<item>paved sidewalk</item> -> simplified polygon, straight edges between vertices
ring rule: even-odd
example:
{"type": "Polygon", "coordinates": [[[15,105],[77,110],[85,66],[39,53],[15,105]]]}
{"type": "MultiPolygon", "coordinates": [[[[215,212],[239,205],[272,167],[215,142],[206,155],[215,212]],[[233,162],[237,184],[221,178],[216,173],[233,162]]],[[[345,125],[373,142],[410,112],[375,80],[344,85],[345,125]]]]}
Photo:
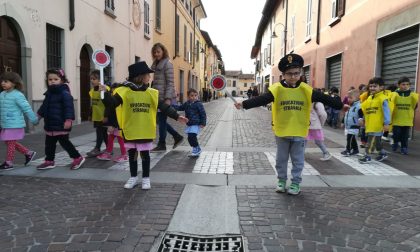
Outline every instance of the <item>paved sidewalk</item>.
{"type": "MultiPolygon", "coordinates": [[[[302,193],[296,197],[275,193],[273,189],[276,182],[275,157],[276,147],[271,128],[271,113],[262,107],[246,111],[236,111],[228,98],[204,104],[210,121],[198,138],[204,152],[197,158],[187,157],[191,149],[186,140],[177,149],[159,153],[152,153],[151,191],[144,191],[139,188],[125,191],[122,187],[129,176],[128,162],[118,163],[88,158],[82,169],[75,171],[69,169],[70,158],[58,146],[56,158],[59,167],[46,171],[38,171],[34,167],[43,161],[44,133],[27,135],[22,143],[37,151],[37,159],[26,167],[21,166],[24,160],[22,155],[16,154],[16,169],[0,173],[0,184],[3,189],[0,193],[0,251],[156,251],[165,232],[181,232],[188,235],[218,235],[232,234],[243,235],[246,251],[420,251],[420,175],[419,160],[420,142],[417,136],[409,143],[410,155],[405,156],[392,152],[384,163],[376,162],[366,165],[359,164],[356,157],[343,157],[338,153],[343,149],[344,137],[342,131],[325,128],[326,143],[333,156],[331,160],[324,162],[319,160],[321,153],[313,143],[308,143],[303,174],[302,193]]],[[[89,122],[74,127],[70,138],[83,155],[94,146],[95,137],[94,129],[89,122]]],[[[172,120],[168,120],[180,133],[184,126],[172,120]]],[[[118,144],[114,143],[114,153],[119,154],[118,144]]],[[[168,148],[174,142],[168,135],[168,148]]],[[[4,145],[0,145],[0,153],[5,153],[4,145]]]]}

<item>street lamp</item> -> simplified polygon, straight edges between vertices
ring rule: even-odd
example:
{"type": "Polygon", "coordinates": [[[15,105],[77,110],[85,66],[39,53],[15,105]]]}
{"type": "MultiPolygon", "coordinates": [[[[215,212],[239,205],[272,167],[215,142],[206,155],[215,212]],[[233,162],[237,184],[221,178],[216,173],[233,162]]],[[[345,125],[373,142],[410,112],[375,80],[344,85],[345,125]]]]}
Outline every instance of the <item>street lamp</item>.
{"type": "Polygon", "coordinates": [[[284,35],[284,54],[283,56],[287,55],[286,54],[287,37],[287,30],[284,24],[280,23],[276,23],[278,24],[275,24],[271,38],[276,38],[278,37],[276,33],[275,32],[275,28],[279,25],[281,25],[283,27],[284,35]]]}

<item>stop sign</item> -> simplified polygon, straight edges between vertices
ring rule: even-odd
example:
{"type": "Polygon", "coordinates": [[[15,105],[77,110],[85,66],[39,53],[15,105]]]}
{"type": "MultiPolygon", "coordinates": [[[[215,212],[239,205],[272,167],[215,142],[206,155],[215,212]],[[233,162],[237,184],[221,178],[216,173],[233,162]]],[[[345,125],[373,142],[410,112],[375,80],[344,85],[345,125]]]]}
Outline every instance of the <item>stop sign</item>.
{"type": "Polygon", "coordinates": [[[224,76],[220,75],[214,75],[211,80],[210,83],[211,87],[217,91],[219,91],[223,90],[226,86],[226,80],[224,76]]]}
{"type": "Polygon", "coordinates": [[[92,59],[95,64],[96,65],[100,67],[104,67],[108,66],[110,62],[110,58],[109,54],[105,50],[99,49],[95,51],[92,56],[92,59]]]}

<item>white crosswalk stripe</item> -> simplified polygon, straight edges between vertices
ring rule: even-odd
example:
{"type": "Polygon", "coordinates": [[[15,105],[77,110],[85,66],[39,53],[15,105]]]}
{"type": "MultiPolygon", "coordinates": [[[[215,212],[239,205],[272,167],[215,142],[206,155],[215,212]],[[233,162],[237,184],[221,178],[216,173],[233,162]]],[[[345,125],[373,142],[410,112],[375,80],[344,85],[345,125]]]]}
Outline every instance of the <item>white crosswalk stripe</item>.
{"type": "Polygon", "coordinates": [[[193,171],[193,173],[198,173],[219,174],[233,174],[233,152],[220,152],[216,151],[216,152],[203,151],[200,155],[195,164],[193,171]]]}

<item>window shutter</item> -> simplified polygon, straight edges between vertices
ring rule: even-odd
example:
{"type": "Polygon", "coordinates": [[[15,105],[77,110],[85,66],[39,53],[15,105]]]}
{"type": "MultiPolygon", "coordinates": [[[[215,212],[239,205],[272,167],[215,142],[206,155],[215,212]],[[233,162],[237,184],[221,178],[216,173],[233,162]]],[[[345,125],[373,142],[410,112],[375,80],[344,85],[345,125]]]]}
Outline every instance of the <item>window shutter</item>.
{"type": "Polygon", "coordinates": [[[337,16],[340,17],[344,16],[345,12],[345,0],[337,0],[337,16]]]}

